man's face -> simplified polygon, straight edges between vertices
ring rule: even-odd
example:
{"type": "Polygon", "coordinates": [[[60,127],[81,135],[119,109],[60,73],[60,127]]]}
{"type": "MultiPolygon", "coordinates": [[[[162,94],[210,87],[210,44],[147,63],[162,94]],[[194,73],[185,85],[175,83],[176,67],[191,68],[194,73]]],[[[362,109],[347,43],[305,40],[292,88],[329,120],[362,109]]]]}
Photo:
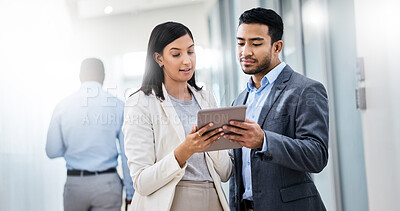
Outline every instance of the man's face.
{"type": "Polygon", "coordinates": [[[254,23],[248,24],[242,23],[237,30],[237,48],[238,58],[244,73],[253,75],[259,73],[266,74],[270,70],[271,62],[274,56],[272,47],[271,42],[271,38],[268,33],[270,28],[267,25],[254,23]]]}

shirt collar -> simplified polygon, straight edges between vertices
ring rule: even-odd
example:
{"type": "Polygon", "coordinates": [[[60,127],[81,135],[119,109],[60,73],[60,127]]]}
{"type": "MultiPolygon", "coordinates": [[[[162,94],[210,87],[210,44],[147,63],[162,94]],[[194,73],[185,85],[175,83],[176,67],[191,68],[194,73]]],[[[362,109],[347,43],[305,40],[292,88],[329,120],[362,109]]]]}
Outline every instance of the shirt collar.
{"type": "Polygon", "coordinates": [[[261,87],[258,89],[256,88],[252,79],[252,77],[251,76],[247,84],[247,91],[260,91],[264,89],[268,84],[273,84],[286,65],[286,63],[284,62],[282,62],[265,75],[261,81],[261,87]]]}

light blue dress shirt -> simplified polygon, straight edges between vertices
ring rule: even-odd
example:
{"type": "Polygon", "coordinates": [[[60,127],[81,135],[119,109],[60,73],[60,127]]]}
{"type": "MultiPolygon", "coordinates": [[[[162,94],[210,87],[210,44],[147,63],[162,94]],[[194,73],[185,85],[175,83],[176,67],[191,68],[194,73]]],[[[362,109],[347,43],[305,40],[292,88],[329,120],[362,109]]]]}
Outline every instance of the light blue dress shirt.
{"type": "Polygon", "coordinates": [[[49,158],[64,157],[67,169],[71,169],[93,171],[101,171],[118,166],[118,155],[121,155],[123,174],[123,182],[126,189],[126,199],[131,200],[134,193],[133,185],[127,165],[127,159],[124,152],[124,139],[122,131],[124,103],[120,100],[103,90],[100,83],[92,81],[83,82],[79,90],[61,101],[55,108],[50,124],[47,137],[46,152],[49,158]]]}
{"type": "MultiPolygon", "coordinates": [[[[246,118],[255,122],[257,122],[264,104],[273,86],[275,81],[286,65],[286,63],[282,62],[281,63],[264,76],[264,77],[261,81],[261,87],[257,90],[251,77],[247,85],[247,89],[249,93],[246,103],[247,107],[246,114],[246,118]]],[[[242,146],[242,175],[245,191],[243,194],[243,199],[253,200],[252,188],[251,173],[251,162],[250,155],[251,149],[242,146]]],[[[263,152],[267,151],[266,139],[264,135],[264,141],[262,151],[263,152]]]]}

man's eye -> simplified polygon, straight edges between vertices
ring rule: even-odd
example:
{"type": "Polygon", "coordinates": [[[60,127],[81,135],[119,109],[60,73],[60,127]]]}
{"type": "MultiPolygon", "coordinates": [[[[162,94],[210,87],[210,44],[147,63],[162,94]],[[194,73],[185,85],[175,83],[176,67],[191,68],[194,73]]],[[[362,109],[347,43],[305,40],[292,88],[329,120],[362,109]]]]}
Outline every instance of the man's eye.
{"type": "Polygon", "coordinates": [[[194,51],[189,51],[188,53],[189,55],[194,54],[194,51]]]}
{"type": "Polygon", "coordinates": [[[179,57],[180,56],[180,52],[179,54],[174,54],[171,56],[175,57],[179,57]]]}
{"type": "Polygon", "coordinates": [[[238,46],[244,46],[244,43],[237,43],[238,46]]]}
{"type": "Polygon", "coordinates": [[[252,45],[257,46],[261,46],[263,44],[255,44],[255,43],[252,45]]]}

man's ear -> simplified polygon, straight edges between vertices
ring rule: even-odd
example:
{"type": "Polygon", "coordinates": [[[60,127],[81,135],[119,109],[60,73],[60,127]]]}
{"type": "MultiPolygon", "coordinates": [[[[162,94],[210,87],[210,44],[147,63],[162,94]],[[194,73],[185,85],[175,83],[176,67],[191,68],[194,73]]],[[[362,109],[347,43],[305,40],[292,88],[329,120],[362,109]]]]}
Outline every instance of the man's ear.
{"type": "Polygon", "coordinates": [[[283,42],[284,41],[281,40],[277,41],[273,43],[273,47],[274,53],[279,54],[282,50],[283,46],[283,42]]]}
{"type": "Polygon", "coordinates": [[[163,67],[164,63],[163,65],[163,59],[162,55],[156,52],[153,54],[153,59],[157,62],[160,67],[163,67]]]}

